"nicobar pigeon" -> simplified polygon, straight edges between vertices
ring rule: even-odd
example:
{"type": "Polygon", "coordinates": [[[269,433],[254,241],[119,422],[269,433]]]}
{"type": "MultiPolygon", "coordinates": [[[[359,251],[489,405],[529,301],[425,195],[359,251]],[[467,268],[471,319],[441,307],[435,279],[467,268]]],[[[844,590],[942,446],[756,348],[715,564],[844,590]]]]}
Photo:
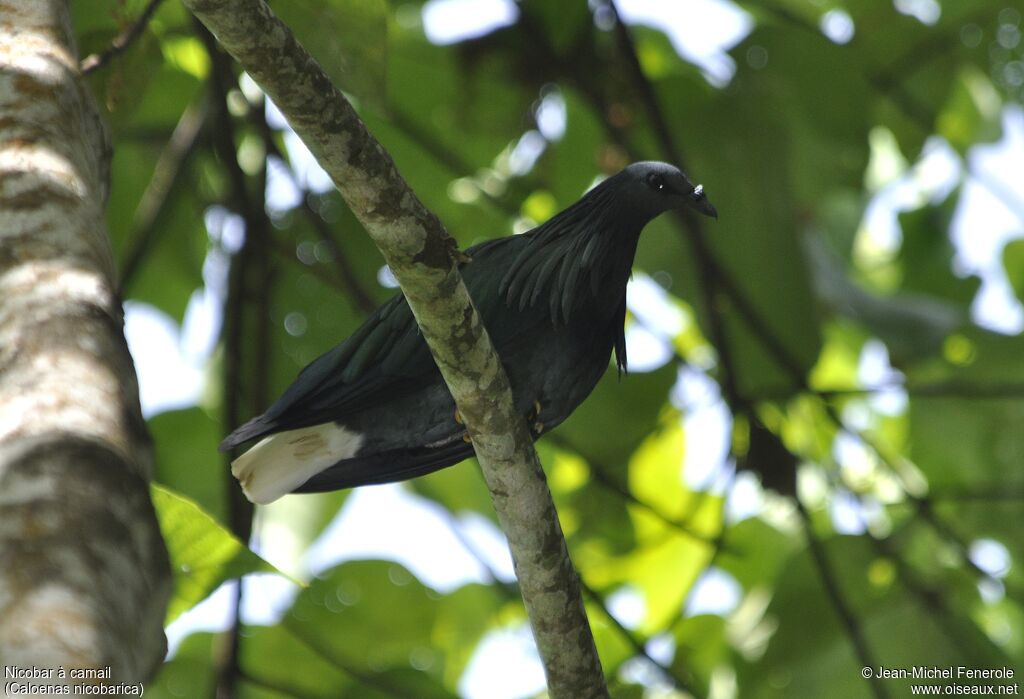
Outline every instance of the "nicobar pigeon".
{"type": "MultiPolygon", "coordinates": [[[[510,379],[516,409],[528,420],[534,438],[563,422],[589,394],[607,368],[613,348],[620,373],[626,368],[625,338],[626,288],[640,233],[646,224],[666,210],[687,207],[707,216],[718,217],[701,186],[694,186],[678,168],[659,162],[639,162],[602,181],[566,210],[529,232],[484,242],[469,248],[460,272],[510,379]]],[[[257,438],[261,440],[234,461],[231,468],[249,500],[262,505],[291,492],[317,492],[404,480],[450,466],[473,455],[473,448],[448,390],[419,331],[404,297],[400,294],[384,304],[346,340],[311,363],[267,411],[238,428],[220,444],[223,451],[257,438]]]]}

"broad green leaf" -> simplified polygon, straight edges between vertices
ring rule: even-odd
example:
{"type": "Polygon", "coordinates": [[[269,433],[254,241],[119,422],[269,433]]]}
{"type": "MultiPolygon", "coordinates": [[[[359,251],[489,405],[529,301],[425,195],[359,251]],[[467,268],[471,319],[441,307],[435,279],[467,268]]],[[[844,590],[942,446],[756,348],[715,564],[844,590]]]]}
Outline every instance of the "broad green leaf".
{"type": "Polygon", "coordinates": [[[685,485],[683,476],[684,434],[680,420],[674,416],[639,446],[632,456],[628,473],[630,490],[640,499],[669,516],[681,518],[690,506],[693,495],[685,485]]]}
{"type": "Polygon", "coordinates": [[[1024,396],[1014,394],[1012,390],[1006,395],[986,397],[985,391],[1008,385],[1019,386],[1024,382],[1024,340],[1019,336],[1008,337],[976,329],[952,336],[944,345],[944,357],[919,368],[908,376],[907,380],[949,386],[948,395],[914,395],[910,410],[910,457],[926,475],[933,489],[944,492],[992,489],[1012,489],[1024,487],[1024,471],[1021,467],[1021,456],[1024,452],[1024,433],[1016,427],[1024,418],[1024,396]],[[972,386],[980,390],[978,395],[971,397],[972,386]]]}
{"type": "MultiPolygon", "coordinates": [[[[423,585],[402,566],[380,561],[356,561],[343,564],[313,582],[300,595],[282,624],[290,634],[336,668],[354,676],[390,674],[400,687],[410,688],[419,684],[418,696],[450,696],[474,647],[485,631],[496,622],[503,597],[493,589],[477,585],[467,585],[447,595],[441,595],[423,585]]],[[[382,686],[389,684],[380,676],[382,686]]]]}
{"type": "MultiPolygon", "coordinates": [[[[767,613],[779,622],[763,657],[745,669],[739,678],[742,696],[765,697],[821,696],[858,698],[870,695],[870,690],[859,673],[864,663],[855,653],[847,632],[823,586],[821,574],[806,550],[788,561],[767,613]]],[[[952,666],[966,663],[963,630],[953,629],[925,605],[925,601],[890,578],[880,578],[873,584],[870,577],[872,569],[880,561],[864,538],[834,537],[824,542],[825,553],[833,570],[838,590],[860,627],[877,661],[887,667],[952,666]]],[[[893,681],[885,684],[893,692],[909,692],[909,681],[893,681]]]]}
{"type": "Polygon", "coordinates": [[[151,488],[151,495],[171,561],[174,584],[174,590],[165,622],[169,623],[182,613],[204,599],[224,581],[254,572],[281,573],[276,568],[255,554],[194,502],[164,487],[154,484],[151,488]]]}
{"type": "Polygon", "coordinates": [[[220,424],[201,408],[195,407],[181,410],[164,412],[150,419],[147,424],[154,440],[156,455],[155,481],[192,500],[220,522],[227,522],[226,488],[231,477],[226,460],[217,448],[222,437],[220,424]]]}
{"type": "Polygon", "coordinates": [[[552,439],[558,445],[570,446],[582,456],[593,460],[609,469],[612,474],[622,478],[630,456],[636,447],[655,427],[676,376],[675,366],[670,364],[656,371],[642,374],[625,374],[619,378],[613,369],[605,374],[591,395],[555,433],[552,439]]]}

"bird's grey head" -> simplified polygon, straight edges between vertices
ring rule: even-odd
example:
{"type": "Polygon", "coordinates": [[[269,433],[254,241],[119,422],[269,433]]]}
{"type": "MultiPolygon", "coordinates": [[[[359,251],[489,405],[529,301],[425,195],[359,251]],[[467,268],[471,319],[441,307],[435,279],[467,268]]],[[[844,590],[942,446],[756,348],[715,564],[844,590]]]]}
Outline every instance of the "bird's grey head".
{"type": "Polygon", "coordinates": [[[630,207],[635,207],[638,213],[652,219],[662,213],[671,209],[689,208],[701,214],[717,218],[717,211],[707,198],[701,185],[694,186],[682,171],[675,167],[666,163],[655,161],[644,161],[631,164],[611,179],[616,181],[620,194],[630,207]]]}

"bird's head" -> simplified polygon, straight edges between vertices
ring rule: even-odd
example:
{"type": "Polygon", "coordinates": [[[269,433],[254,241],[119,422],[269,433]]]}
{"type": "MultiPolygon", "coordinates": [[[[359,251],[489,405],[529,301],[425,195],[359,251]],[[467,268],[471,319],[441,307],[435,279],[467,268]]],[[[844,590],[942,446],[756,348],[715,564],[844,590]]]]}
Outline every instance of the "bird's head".
{"type": "Polygon", "coordinates": [[[704,215],[717,218],[717,211],[707,198],[701,185],[693,185],[683,172],[674,166],[659,161],[644,161],[629,165],[614,178],[619,180],[620,193],[630,207],[635,207],[638,212],[652,219],[662,213],[671,209],[689,208],[704,215]]]}

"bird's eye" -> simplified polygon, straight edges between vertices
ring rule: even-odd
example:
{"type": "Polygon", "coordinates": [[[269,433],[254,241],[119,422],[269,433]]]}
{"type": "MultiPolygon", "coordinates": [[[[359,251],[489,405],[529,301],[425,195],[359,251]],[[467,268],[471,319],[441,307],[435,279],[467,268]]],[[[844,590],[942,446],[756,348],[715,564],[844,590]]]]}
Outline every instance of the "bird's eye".
{"type": "Polygon", "coordinates": [[[666,186],[666,183],[662,175],[654,173],[647,178],[648,185],[654,190],[660,192],[664,190],[666,186]]]}

